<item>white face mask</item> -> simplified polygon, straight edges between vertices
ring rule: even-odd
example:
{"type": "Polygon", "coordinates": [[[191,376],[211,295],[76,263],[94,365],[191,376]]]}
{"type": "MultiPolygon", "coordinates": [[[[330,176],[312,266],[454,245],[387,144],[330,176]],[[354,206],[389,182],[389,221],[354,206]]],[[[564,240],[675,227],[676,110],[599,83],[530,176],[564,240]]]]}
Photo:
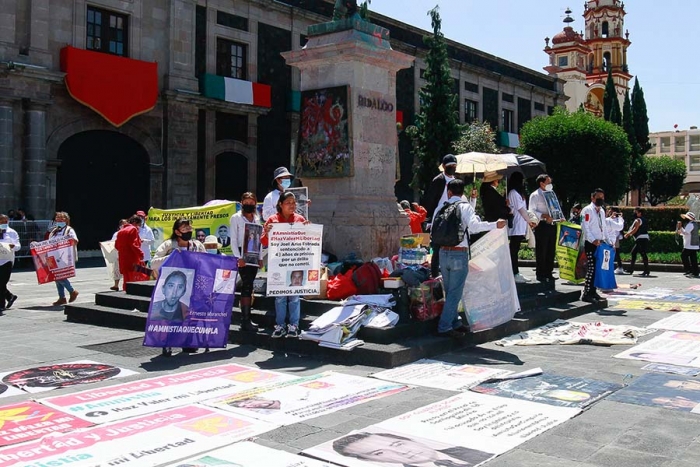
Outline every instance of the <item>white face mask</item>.
{"type": "Polygon", "coordinates": [[[547,184],[544,189],[546,190],[544,191],[551,191],[553,190],[553,186],[550,182],[550,184],[547,184]]]}
{"type": "Polygon", "coordinates": [[[286,190],[288,188],[291,186],[291,179],[282,179],[280,182],[281,187],[286,190]]]}
{"type": "Polygon", "coordinates": [[[218,254],[218,250],[216,249],[206,249],[206,252],[209,254],[216,254],[214,255],[218,254]]]}

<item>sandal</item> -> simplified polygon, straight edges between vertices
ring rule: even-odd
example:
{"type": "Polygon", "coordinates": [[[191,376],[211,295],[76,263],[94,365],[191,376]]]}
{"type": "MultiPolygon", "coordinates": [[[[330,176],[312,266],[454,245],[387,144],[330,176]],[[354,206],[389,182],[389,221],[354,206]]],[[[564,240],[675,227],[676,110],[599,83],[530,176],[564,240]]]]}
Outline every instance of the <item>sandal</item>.
{"type": "Polygon", "coordinates": [[[114,286],[109,288],[111,289],[109,290],[118,291],[119,291],[119,287],[114,286]]]}

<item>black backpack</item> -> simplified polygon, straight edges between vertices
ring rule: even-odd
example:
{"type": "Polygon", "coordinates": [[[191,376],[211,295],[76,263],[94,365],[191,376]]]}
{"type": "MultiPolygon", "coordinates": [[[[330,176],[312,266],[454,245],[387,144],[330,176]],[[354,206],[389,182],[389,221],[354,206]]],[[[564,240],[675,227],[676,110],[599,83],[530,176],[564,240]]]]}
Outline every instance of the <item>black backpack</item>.
{"type": "Polygon", "coordinates": [[[462,231],[461,222],[461,209],[459,205],[466,202],[464,200],[450,204],[444,205],[436,215],[431,228],[431,240],[434,245],[439,246],[455,246],[459,244],[463,241],[465,234],[468,236],[467,230],[462,231]]]}

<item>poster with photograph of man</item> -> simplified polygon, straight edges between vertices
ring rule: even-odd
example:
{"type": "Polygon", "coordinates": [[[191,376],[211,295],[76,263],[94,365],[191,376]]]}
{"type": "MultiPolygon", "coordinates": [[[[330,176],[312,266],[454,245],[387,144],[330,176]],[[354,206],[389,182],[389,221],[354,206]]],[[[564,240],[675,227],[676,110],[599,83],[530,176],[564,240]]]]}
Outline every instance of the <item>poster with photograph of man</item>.
{"type": "Polygon", "coordinates": [[[457,445],[446,441],[457,441],[459,438],[445,439],[439,441],[374,426],[370,426],[362,430],[357,430],[324,444],[305,450],[304,454],[348,467],[367,467],[371,466],[394,467],[434,467],[447,465],[453,467],[471,467],[479,465],[493,458],[494,454],[457,445]]]}
{"type": "Polygon", "coordinates": [[[221,248],[230,247],[231,240],[229,234],[229,225],[221,225],[216,228],[216,233],[218,242],[223,246],[221,248]]]}
{"type": "Polygon", "coordinates": [[[644,406],[659,407],[674,410],[696,413],[700,413],[700,380],[683,376],[653,373],[647,373],[633,380],[631,384],[612,395],[607,399],[619,402],[644,406]]]}
{"type": "Polygon", "coordinates": [[[562,225],[560,229],[558,241],[558,245],[574,250],[579,250],[581,233],[581,230],[566,226],[567,225],[562,225]]]}
{"type": "Polygon", "coordinates": [[[306,283],[306,272],[303,270],[293,270],[288,273],[289,275],[288,279],[289,287],[303,287],[306,283]]]}
{"type": "Polygon", "coordinates": [[[258,224],[246,223],[244,231],[243,254],[243,258],[247,265],[259,267],[259,262],[261,258],[261,238],[263,230],[263,226],[258,224]]]}
{"type": "Polygon", "coordinates": [[[194,269],[179,268],[171,267],[161,267],[159,278],[154,291],[149,317],[151,321],[157,320],[168,321],[184,321],[188,316],[192,292],[195,273],[194,269]]]}
{"type": "Polygon", "coordinates": [[[308,187],[297,187],[295,188],[289,188],[285,191],[288,191],[294,193],[297,202],[296,213],[302,216],[308,220],[308,198],[309,200],[308,191],[308,187]]]}
{"type": "Polygon", "coordinates": [[[565,219],[564,215],[557,197],[553,191],[544,191],[543,194],[544,195],[548,210],[550,215],[554,221],[564,221],[565,219]]]}

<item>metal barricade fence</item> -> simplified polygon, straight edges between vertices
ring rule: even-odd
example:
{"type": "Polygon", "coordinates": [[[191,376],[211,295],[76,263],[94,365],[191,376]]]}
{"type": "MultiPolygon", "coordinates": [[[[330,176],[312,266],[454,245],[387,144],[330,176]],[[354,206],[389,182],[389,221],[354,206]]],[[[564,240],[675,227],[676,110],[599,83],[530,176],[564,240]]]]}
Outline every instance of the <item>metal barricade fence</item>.
{"type": "Polygon", "coordinates": [[[19,238],[20,238],[21,248],[15,255],[16,258],[27,258],[31,257],[29,245],[32,242],[42,241],[46,239],[48,233],[54,224],[54,220],[38,220],[16,221],[11,220],[9,223],[9,227],[17,231],[19,238]]]}

